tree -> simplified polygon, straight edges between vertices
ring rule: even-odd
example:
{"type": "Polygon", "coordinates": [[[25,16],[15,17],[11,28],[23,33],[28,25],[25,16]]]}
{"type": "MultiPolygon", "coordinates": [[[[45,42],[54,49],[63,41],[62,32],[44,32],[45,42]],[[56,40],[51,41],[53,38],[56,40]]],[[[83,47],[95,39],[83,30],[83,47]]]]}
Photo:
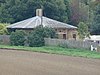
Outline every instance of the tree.
{"type": "Polygon", "coordinates": [[[7,28],[5,27],[9,24],[4,23],[0,23],[0,35],[7,34],[8,34],[7,28]]]}
{"type": "Polygon", "coordinates": [[[84,39],[85,37],[89,37],[89,34],[88,27],[84,22],[80,22],[78,25],[78,33],[81,39],[84,39]]]}
{"type": "Polygon", "coordinates": [[[70,9],[71,7],[70,11],[71,10],[70,14],[71,12],[71,16],[70,19],[71,17],[70,21],[71,19],[71,24],[76,26],[80,23],[78,22],[85,22],[87,25],[90,18],[88,17],[90,17],[89,14],[90,14],[89,9],[90,11],[89,6],[89,0],[71,0],[70,3],[70,9]]]}
{"type": "Polygon", "coordinates": [[[66,9],[68,20],[67,24],[68,22],[70,25],[71,21],[71,12],[70,1],[68,0],[64,0],[64,1],[66,8],[66,9]]]}
{"type": "Polygon", "coordinates": [[[28,37],[28,40],[29,46],[34,47],[38,47],[46,45],[45,44],[44,38],[54,38],[56,34],[56,32],[51,28],[43,27],[42,25],[37,27],[33,30],[34,31],[30,33],[28,37]]]}
{"type": "Polygon", "coordinates": [[[64,3],[64,0],[5,0],[5,3],[1,3],[0,10],[0,22],[14,23],[25,19],[29,18],[36,15],[35,14],[36,9],[41,8],[44,10],[44,16],[46,16],[53,19],[64,22],[66,22],[64,23],[68,22],[68,13],[67,13],[69,9],[68,10],[67,4],[69,3],[64,3]]]}
{"type": "Polygon", "coordinates": [[[5,0],[0,0],[0,3],[5,3],[5,0]]]}
{"type": "Polygon", "coordinates": [[[83,22],[88,23],[89,19],[89,5],[83,4],[85,3],[80,3],[79,6],[79,13],[80,17],[79,18],[80,22],[83,22]]]}
{"type": "Polygon", "coordinates": [[[47,1],[44,5],[44,9],[45,13],[44,11],[45,14],[44,15],[50,18],[63,22],[66,22],[64,23],[68,22],[68,15],[67,11],[66,11],[68,7],[66,7],[65,3],[64,5],[64,0],[47,0],[47,1]]]}
{"type": "Polygon", "coordinates": [[[94,12],[95,18],[94,16],[94,20],[91,27],[91,34],[100,35],[100,4],[98,4],[95,8],[94,12]]]}

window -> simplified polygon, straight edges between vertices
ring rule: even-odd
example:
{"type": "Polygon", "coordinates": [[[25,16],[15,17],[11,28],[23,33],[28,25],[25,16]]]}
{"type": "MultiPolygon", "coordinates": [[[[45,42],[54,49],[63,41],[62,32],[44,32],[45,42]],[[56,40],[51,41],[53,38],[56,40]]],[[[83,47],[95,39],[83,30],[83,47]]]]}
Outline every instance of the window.
{"type": "Polygon", "coordinates": [[[76,41],[76,34],[73,34],[73,37],[76,41]]]}
{"type": "Polygon", "coordinates": [[[63,39],[66,39],[66,34],[63,34],[63,39]]]}

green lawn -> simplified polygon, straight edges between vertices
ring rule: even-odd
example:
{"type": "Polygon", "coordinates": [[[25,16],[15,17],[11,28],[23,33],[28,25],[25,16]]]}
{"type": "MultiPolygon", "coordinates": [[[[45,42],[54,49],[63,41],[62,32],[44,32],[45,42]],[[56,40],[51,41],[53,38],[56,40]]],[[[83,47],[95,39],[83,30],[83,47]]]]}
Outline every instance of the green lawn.
{"type": "Polygon", "coordinates": [[[0,48],[5,49],[10,49],[23,50],[28,51],[39,52],[43,53],[56,54],[62,55],[73,56],[80,57],[91,58],[95,58],[100,59],[100,53],[94,52],[88,51],[90,50],[80,49],[71,49],[67,48],[55,47],[50,47],[46,46],[42,47],[32,47],[18,46],[10,46],[4,45],[0,45],[0,48]]]}

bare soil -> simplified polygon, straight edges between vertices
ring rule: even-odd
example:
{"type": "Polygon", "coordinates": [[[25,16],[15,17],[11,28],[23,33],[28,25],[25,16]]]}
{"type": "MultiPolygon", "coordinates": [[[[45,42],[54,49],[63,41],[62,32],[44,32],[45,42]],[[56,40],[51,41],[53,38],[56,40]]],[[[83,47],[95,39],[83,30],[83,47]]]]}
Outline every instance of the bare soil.
{"type": "Polygon", "coordinates": [[[78,57],[73,57],[60,55],[50,54],[41,53],[31,52],[24,51],[8,50],[0,49],[0,75],[100,75],[100,60],[98,59],[90,59],[78,57]]]}

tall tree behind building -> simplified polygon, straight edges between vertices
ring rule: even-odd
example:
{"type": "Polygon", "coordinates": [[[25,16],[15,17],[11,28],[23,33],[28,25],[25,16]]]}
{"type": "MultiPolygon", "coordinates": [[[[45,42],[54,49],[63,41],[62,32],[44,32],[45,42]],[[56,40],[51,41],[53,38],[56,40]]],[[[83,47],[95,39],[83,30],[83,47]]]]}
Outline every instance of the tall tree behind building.
{"type": "Polygon", "coordinates": [[[44,15],[50,18],[60,21],[65,22],[67,23],[68,21],[68,12],[67,14],[68,9],[67,4],[69,4],[64,2],[66,1],[62,0],[6,0],[4,4],[3,2],[0,7],[0,22],[7,22],[12,23],[20,21],[31,17],[35,16],[35,10],[38,8],[43,8],[44,10],[44,15]]]}
{"type": "Polygon", "coordinates": [[[94,20],[91,26],[91,34],[95,34],[100,35],[100,3],[95,7],[94,12],[94,14],[95,16],[93,20],[94,20]]]}

